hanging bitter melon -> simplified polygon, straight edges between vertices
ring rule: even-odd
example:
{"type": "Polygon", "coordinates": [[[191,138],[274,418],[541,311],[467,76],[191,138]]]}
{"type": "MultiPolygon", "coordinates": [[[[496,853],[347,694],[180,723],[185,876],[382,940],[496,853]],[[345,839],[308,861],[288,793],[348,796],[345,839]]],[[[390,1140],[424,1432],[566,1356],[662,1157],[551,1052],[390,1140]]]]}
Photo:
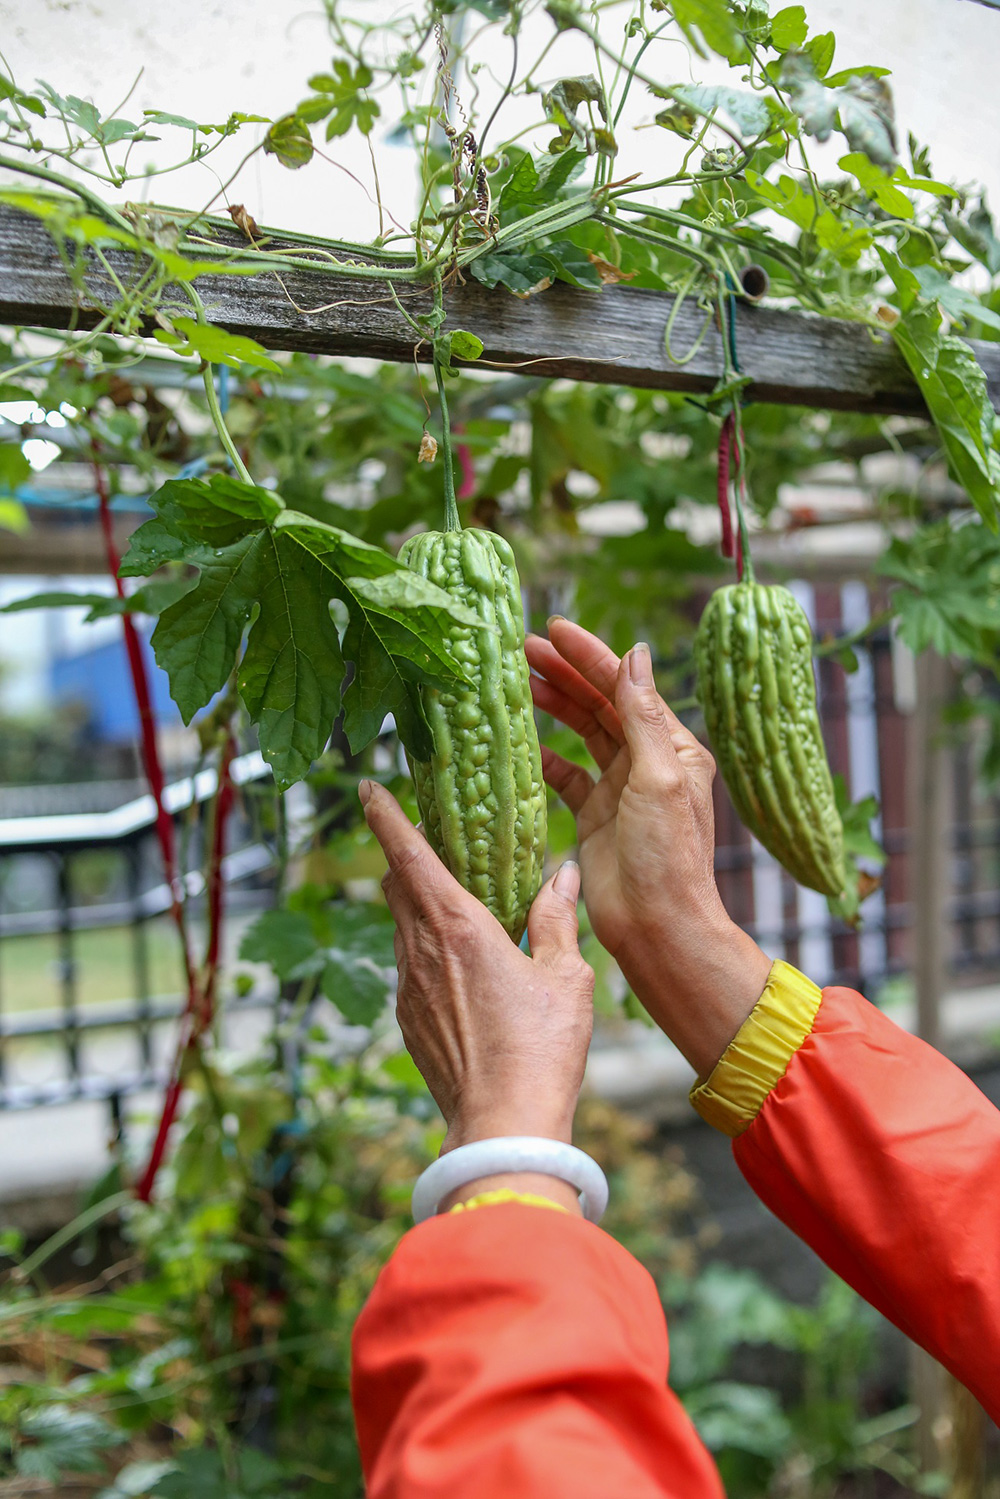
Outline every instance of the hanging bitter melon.
{"type": "Polygon", "coordinates": [[[430,762],[409,761],[426,838],[460,883],[491,910],[516,942],[524,931],[528,910],[540,886],[546,839],[546,798],[525,653],[521,591],[513,553],[504,538],[479,528],[420,533],[406,542],[398,555],[409,567],[453,595],[479,615],[483,627],[454,625],[453,650],[472,680],[449,691],[424,687],[421,692],[434,746],[430,762]]]}
{"type": "Polygon", "coordinates": [[[717,764],[741,821],[797,881],[834,899],[843,894],[848,881],[843,830],[821,733],[812,660],[812,631],[804,611],[788,589],[746,581],[715,590],[704,610],[695,641],[698,697],[717,764]]]}

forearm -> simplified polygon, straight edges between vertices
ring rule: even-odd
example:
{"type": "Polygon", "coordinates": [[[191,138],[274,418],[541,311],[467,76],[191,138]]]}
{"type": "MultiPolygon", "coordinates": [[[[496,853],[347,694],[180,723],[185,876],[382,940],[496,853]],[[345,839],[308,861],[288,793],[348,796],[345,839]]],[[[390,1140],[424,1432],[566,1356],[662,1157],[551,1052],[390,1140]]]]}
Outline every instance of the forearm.
{"type": "Polygon", "coordinates": [[[855,992],[836,988],[821,991],[787,965],[777,964],[763,1000],[714,1073],[691,1096],[705,1117],[734,1136],[735,1159],[758,1197],[855,1289],[966,1383],[995,1418],[1000,1412],[1000,1292],[994,1269],[1000,1237],[1000,1211],[994,1185],[1000,1172],[1000,1114],[967,1077],[936,1051],[899,1028],[855,992]]]}
{"type": "Polygon", "coordinates": [[[353,1349],[353,1396],[368,1499],[549,1499],[557,1493],[592,1499],[627,1493],[631,1499],[723,1499],[718,1475],[678,1402],[666,1387],[667,1341],[660,1301],[650,1277],[621,1247],[599,1230],[559,1212],[511,1203],[444,1215],[407,1234],[380,1279],[356,1327],[353,1349]]]}
{"type": "Polygon", "coordinates": [[[647,1012],[690,1063],[699,1077],[707,1077],[754,1009],[768,981],[772,962],[749,936],[722,914],[708,922],[677,922],[673,933],[664,925],[645,938],[626,944],[617,957],[625,978],[647,1012]]]}

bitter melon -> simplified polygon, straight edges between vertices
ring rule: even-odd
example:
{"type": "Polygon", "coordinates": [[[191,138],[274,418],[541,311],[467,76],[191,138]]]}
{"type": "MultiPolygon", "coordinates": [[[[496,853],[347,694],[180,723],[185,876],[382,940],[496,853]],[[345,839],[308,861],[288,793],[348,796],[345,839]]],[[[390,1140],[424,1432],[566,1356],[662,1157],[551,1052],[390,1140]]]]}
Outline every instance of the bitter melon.
{"type": "Polygon", "coordinates": [[[520,586],[512,549],[502,537],[481,529],[421,533],[403,544],[399,557],[412,569],[452,594],[479,615],[483,627],[454,625],[453,650],[474,682],[448,691],[425,687],[421,695],[434,743],[430,762],[409,761],[427,840],[461,884],[488,907],[516,942],[523,933],[529,908],[541,884],[546,837],[546,797],[524,648],[524,627],[520,586]]]}
{"type": "Polygon", "coordinates": [[[848,880],[842,825],[821,732],[812,662],[812,632],[805,612],[787,589],[747,581],[717,589],[704,609],[695,641],[697,692],[714,756],[738,814],[745,825],[797,881],[834,899],[843,894],[848,880]]]}

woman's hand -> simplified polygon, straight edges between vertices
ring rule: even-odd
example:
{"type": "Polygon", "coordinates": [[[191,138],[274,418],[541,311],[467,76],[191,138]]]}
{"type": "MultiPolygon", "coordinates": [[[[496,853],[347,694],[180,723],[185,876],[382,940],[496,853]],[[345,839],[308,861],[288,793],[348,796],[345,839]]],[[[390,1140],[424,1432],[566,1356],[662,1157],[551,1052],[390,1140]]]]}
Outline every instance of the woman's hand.
{"type": "MultiPolygon", "coordinates": [[[[399,975],[397,1016],[406,1045],[444,1116],[448,1128],[443,1152],[474,1140],[507,1135],[536,1135],[569,1142],[591,1034],[594,975],[579,952],[577,910],[581,874],[575,863],[565,864],[541,890],[529,912],[528,931],[532,957],[520,951],[485,907],[457,883],[387,789],[367,780],[358,788],[369,826],[383,848],[389,867],[382,883],[396,926],[395,946],[399,975]]],[[[495,1184],[542,1193],[576,1209],[576,1191],[552,1177],[533,1176],[476,1181],[452,1197],[448,1204],[495,1184]]]]}
{"type": "Polygon", "coordinates": [[[535,704],[579,733],[602,773],[596,784],[584,769],[543,748],[544,776],[576,815],[585,900],[595,934],[618,963],[640,1001],[703,1077],[709,1073],[754,1006],[767,981],[771,962],[726,914],[714,878],[713,758],[656,694],[648,646],[636,645],[622,661],[594,635],[558,616],[549,622],[549,641],[530,635],[526,644],[535,704]]]}

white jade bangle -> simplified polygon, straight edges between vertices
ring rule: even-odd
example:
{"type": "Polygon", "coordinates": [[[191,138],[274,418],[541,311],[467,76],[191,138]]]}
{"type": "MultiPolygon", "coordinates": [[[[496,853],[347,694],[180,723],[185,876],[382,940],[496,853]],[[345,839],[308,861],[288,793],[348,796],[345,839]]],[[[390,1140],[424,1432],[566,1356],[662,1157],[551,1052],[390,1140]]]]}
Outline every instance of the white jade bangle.
{"type": "Polygon", "coordinates": [[[481,1140],[456,1148],[431,1164],[416,1181],[412,1197],[413,1220],[419,1224],[437,1212],[440,1202],[453,1191],[477,1179],[502,1174],[538,1173],[553,1176],[578,1189],[583,1214],[590,1222],[599,1223],[607,1206],[609,1191],[605,1174],[593,1159],[572,1145],[544,1137],[501,1137],[481,1140]]]}

